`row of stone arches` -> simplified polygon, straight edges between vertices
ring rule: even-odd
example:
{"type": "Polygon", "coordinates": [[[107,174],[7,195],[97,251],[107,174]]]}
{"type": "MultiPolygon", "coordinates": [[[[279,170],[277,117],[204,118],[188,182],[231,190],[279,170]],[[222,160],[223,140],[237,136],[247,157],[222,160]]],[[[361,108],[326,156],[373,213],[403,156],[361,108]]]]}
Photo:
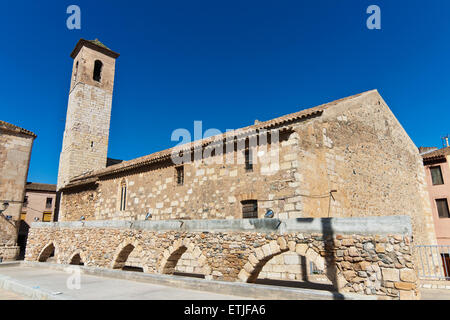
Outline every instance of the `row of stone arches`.
{"type": "MultiPolygon", "coordinates": [[[[179,239],[161,253],[156,267],[152,268],[143,257],[142,246],[136,241],[124,241],[116,249],[109,267],[113,269],[118,269],[130,271],[138,271],[146,273],[158,273],[162,274],[191,276],[208,279],[213,279],[213,274],[205,256],[199,248],[188,239],[179,239]],[[194,265],[181,269],[183,266],[181,262],[186,255],[194,265]],[[134,255],[139,258],[134,263],[130,263],[130,258],[134,255]]],[[[283,268],[272,261],[282,257],[287,258],[297,254],[300,258],[299,266],[291,265],[299,269],[303,281],[308,281],[306,274],[308,270],[305,261],[312,262],[317,269],[325,271],[326,265],[325,259],[312,248],[305,244],[287,245],[286,241],[273,241],[254,250],[243,267],[238,273],[237,281],[252,283],[262,283],[259,275],[272,273],[264,271],[273,263],[273,267],[283,268]]],[[[70,254],[67,259],[57,260],[57,246],[52,242],[42,248],[37,261],[44,262],[52,258],[58,263],[77,265],[84,265],[87,261],[84,251],[78,250],[70,254]]],[[[329,272],[323,274],[329,279],[326,290],[339,289],[345,281],[340,273],[336,269],[336,274],[330,276],[329,272]]],[[[297,278],[289,279],[280,277],[277,284],[282,285],[282,280],[300,280],[297,278]]],[[[271,272],[274,274],[279,272],[271,272]]]]}

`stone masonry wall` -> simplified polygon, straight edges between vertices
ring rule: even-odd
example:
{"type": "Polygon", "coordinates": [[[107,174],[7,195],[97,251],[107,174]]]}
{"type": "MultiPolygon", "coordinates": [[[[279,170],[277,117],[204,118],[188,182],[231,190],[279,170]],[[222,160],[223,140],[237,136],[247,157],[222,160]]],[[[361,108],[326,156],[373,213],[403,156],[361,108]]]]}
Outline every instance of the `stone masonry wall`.
{"type": "Polygon", "coordinates": [[[74,255],[79,254],[84,265],[105,268],[121,268],[127,265],[141,266],[144,272],[170,274],[176,271],[182,255],[187,262],[183,272],[201,273],[208,279],[231,281],[254,282],[270,261],[286,253],[292,256],[298,255],[314,263],[317,269],[323,272],[339,292],[355,292],[360,294],[375,295],[382,299],[417,299],[416,277],[412,257],[411,236],[399,229],[393,234],[387,234],[382,230],[377,234],[368,234],[361,228],[359,234],[354,232],[356,229],[341,233],[337,228],[325,229],[320,234],[306,229],[302,232],[279,226],[293,224],[309,224],[311,221],[285,220],[275,224],[267,219],[235,220],[234,226],[220,220],[221,225],[227,224],[222,231],[214,227],[214,220],[207,224],[198,221],[190,221],[185,230],[172,230],[150,221],[128,227],[100,222],[96,224],[82,223],[63,224],[53,223],[34,223],[30,231],[26,254],[26,261],[46,261],[54,247],[54,252],[57,263],[70,264],[74,255]],[[133,256],[131,264],[126,261],[133,256]],[[264,228],[269,222],[272,227],[264,228]],[[257,226],[252,229],[247,226],[257,226]]]}

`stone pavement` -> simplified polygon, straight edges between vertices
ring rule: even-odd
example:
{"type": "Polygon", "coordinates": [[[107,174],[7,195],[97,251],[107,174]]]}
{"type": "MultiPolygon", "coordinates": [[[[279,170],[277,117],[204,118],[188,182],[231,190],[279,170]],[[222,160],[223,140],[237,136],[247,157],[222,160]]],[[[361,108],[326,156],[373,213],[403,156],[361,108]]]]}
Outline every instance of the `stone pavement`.
{"type": "MultiPolygon", "coordinates": [[[[28,287],[38,289],[54,295],[56,298],[65,299],[90,300],[108,299],[117,300],[179,300],[183,299],[194,300],[235,300],[248,299],[244,297],[219,294],[153,284],[121,279],[118,279],[81,274],[80,289],[69,289],[66,283],[71,274],[63,271],[41,268],[10,266],[4,266],[0,268],[0,276],[6,276],[11,278],[17,282],[28,287]]],[[[0,293],[0,299],[17,299],[21,297],[17,295],[3,290],[0,293]]]]}

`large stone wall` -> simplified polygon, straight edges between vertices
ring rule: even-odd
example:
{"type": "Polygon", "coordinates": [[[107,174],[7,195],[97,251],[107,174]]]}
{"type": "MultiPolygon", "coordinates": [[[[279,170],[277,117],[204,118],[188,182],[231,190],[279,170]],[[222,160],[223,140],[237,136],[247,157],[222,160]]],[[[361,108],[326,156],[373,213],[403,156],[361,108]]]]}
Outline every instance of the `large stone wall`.
{"type": "MultiPolygon", "coordinates": [[[[100,176],[96,183],[63,190],[61,221],[74,221],[83,216],[88,220],[143,220],[149,211],[153,220],[178,219],[231,219],[242,218],[241,200],[258,200],[258,217],[262,218],[267,208],[273,209],[275,217],[283,219],[301,217],[342,217],[395,215],[407,213],[412,217],[415,241],[421,244],[436,244],[430,204],[427,193],[421,159],[416,148],[377,91],[371,91],[325,105],[321,114],[280,126],[279,166],[275,169],[264,164],[256,163],[252,172],[246,171],[244,164],[212,164],[201,159],[184,165],[185,177],[184,185],[178,186],[175,180],[175,167],[170,161],[144,166],[121,173],[100,176]],[[126,181],[128,194],[126,210],[119,211],[121,181],[126,181]]],[[[243,150],[237,150],[233,155],[236,160],[243,150]]]]}
{"type": "MultiPolygon", "coordinates": [[[[129,265],[141,267],[145,272],[171,274],[178,271],[182,260],[183,272],[200,273],[208,279],[248,282],[255,282],[265,268],[282,256],[298,256],[314,264],[317,270],[322,272],[339,292],[355,292],[360,294],[375,295],[382,299],[417,299],[416,279],[412,255],[411,230],[410,218],[406,216],[393,217],[314,219],[293,219],[285,220],[271,219],[164,221],[101,221],[42,223],[34,223],[29,234],[26,255],[27,261],[46,261],[54,251],[55,262],[65,264],[82,262],[88,266],[107,268],[122,268],[129,265]]],[[[289,263],[298,268],[298,263],[289,263]]]]}
{"type": "Polygon", "coordinates": [[[27,177],[33,142],[36,136],[32,133],[25,130],[8,124],[8,127],[0,125],[0,207],[4,202],[8,202],[9,206],[0,217],[0,256],[5,260],[10,260],[15,258],[18,251],[16,244],[17,239],[18,225],[24,197],[26,178],[27,177]],[[12,220],[7,220],[5,216],[11,216],[12,220]]]}

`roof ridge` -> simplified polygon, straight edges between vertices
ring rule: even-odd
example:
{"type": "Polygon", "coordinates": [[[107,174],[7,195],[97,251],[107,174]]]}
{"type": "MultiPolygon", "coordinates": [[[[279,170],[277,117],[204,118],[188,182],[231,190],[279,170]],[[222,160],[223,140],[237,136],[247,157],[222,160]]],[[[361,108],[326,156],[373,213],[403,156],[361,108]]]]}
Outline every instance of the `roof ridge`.
{"type": "Polygon", "coordinates": [[[114,173],[134,168],[137,166],[143,165],[152,161],[161,160],[171,155],[170,151],[178,148],[182,151],[204,145],[214,141],[219,137],[225,138],[225,135],[233,134],[238,136],[248,132],[246,131],[258,130],[268,128],[290,121],[294,121],[297,119],[321,114],[323,111],[331,106],[363,96],[375,92],[379,92],[375,89],[371,90],[349,96],[328,102],[314,107],[303,109],[299,111],[275,118],[244,127],[238,128],[228,132],[213,136],[193,141],[182,145],[169,148],[129,160],[104,168],[82,174],[72,178],[69,182],[78,181],[90,178],[114,173]]]}

